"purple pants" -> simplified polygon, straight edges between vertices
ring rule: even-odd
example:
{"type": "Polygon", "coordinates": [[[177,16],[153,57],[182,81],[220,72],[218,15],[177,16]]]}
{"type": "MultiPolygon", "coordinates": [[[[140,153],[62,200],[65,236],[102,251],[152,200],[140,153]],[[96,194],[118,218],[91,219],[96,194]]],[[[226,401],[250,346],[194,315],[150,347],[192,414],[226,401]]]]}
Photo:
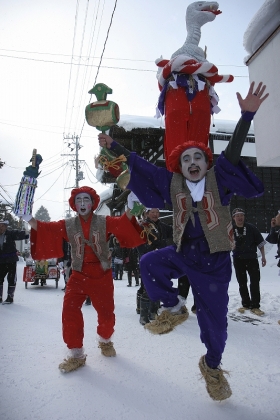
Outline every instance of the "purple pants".
{"type": "Polygon", "coordinates": [[[203,246],[202,248],[199,242],[189,242],[184,244],[180,252],[176,252],[175,246],[171,246],[148,253],[143,256],[140,261],[141,274],[144,285],[151,300],[155,301],[160,300],[166,308],[174,306],[178,303],[178,289],[173,287],[173,279],[179,278],[183,275],[187,275],[189,279],[197,309],[197,318],[200,329],[200,336],[201,340],[205,345],[207,350],[206,357],[206,362],[209,367],[216,368],[220,363],[225,346],[227,337],[227,325],[228,287],[232,272],[231,263],[229,252],[221,252],[212,254],[203,246]]]}

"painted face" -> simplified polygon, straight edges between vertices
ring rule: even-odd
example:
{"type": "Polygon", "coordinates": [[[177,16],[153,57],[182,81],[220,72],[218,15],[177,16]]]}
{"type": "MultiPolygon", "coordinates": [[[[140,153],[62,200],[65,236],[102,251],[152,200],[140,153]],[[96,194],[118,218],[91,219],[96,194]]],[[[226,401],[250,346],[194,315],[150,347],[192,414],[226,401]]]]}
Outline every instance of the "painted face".
{"type": "Polygon", "coordinates": [[[82,215],[80,216],[85,216],[89,214],[91,211],[93,203],[90,195],[86,193],[80,193],[76,195],[75,200],[75,204],[78,214],[82,215]]]}
{"type": "Polygon", "coordinates": [[[206,161],[205,155],[202,150],[198,148],[189,148],[183,152],[180,158],[182,174],[188,180],[192,182],[198,182],[206,175],[208,163],[206,161]]]}

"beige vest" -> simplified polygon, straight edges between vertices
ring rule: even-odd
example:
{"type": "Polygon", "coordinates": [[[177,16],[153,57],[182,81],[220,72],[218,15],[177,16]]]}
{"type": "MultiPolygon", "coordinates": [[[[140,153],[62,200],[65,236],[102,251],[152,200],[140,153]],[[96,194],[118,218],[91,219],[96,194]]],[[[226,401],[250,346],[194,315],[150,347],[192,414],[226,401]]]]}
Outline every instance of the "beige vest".
{"type": "Polygon", "coordinates": [[[189,218],[195,224],[194,212],[198,212],[200,222],[210,249],[210,253],[225,251],[231,251],[234,247],[234,240],[232,224],[230,213],[229,206],[222,206],[220,198],[213,166],[207,173],[206,176],[205,190],[202,201],[197,202],[197,208],[192,207],[192,199],[189,188],[187,187],[185,179],[181,174],[174,173],[171,182],[171,198],[173,206],[174,215],[173,220],[173,238],[174,242],[177,246],[177,253],[180,249],[183,233],[189,218]]]}
{"type": "Polygon", "coordinates": [[[85,244],[89,245],[99,260],[104,271],[109,269],[111,266],[111,259],[108,242],[106,240],[106,216],[98,216],[94,214],[93,215],[90,227],[89,240],[86,240],[84,237],[80,220],[78,216],[69,219],[65,219],[66,229],[71,248],[72,266],[73,270],[81,272],[83,261],[85,244]]]}

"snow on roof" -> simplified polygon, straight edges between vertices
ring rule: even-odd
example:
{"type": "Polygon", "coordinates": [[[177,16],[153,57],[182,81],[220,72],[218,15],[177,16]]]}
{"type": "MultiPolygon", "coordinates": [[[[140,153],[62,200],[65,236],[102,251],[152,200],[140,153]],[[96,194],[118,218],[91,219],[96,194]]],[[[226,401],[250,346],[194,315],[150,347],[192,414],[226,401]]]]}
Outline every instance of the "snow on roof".
{"type": "Polygon", "coordinates": [[[264,43],[280,24],[280,0],[266,0],[259,10],[254,16],[250,22],[247,29],[244,34],[243,41],[243,45],[245,49],[249,54],[249,56],[245,57],[244,62],[246,62],[251,55],[255,53],[258,48],[264,43]]]}
{"type": "Polygon", "coordinates": [[[134,128],[164,128],[164,119],[162,118],[157,119],[156,117],[146,116],[124,115],[122,115],[119,122],[118,121],[118,126],[123,127],[126,131],[130,131],[134,128]]]}
{"type": "MultiPolygon", "coordinates": [[[[122,116],[117,126],[123,127],[126,131],[130,131],[134,128],[160,128],[165,129],[164,122],[163,118],[158,119],[155,117],[144,116],[126,115],[122,115],[122,116]]],[[[211,123],[210,129],[210,133],[221,133],[232,134],[235,128],[237,121],[229,120],[223,120],[215,119],[214,123],[211,123]]],[[[252,124],[249,131],[249,135],[253,135],[255,131],[252,124]]]]}
{"type": "MultiPolygon", "coordinates": [[[[219,133],[232,134],[236,126],[237,122],[238,121],[230,120],[223,120],[215,119],[214,122],[214,127],[212,122],[211,124],[210,131],[211,134],[215,133],[219,133]]],[[[248,135],[254,135],[254,130],[253,123],[252,123],[248,132],[248,135]]]]}
{"type": "Polygon", "coordinates": [[[109,188],[103,191],[99,194],[100,198],[100,204],[105,201],[111,198],[112,197],[113,191],[112,187],[109,188]]]}

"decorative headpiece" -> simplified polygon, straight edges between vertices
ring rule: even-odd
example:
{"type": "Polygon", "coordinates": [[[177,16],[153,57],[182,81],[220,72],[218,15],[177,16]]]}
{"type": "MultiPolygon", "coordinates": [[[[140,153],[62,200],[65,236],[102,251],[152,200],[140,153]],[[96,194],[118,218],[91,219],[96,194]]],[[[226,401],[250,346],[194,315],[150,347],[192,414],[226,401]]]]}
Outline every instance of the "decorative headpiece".
{"type": "Polygon", "coordinates": [[[181,173],[180,157],[184,151],[190,148],[197,148],[202,150],[206,155],[208,159],[208,169],[212,166],[213,160],[213,155],[211,149],[203,143],[202,142],[188,141],[176,147],[171,153],[169,157],[169,166],[171,171],[177,173],[181,173]]]}
{"type": "Polygon", "coordinates": [[[73,189],[71,192],[71,196],[69,199],[69,204],[72,209],[72,210],[77,211],[75,204],[75,197],[78,195],[76,194],[85,193],[89,194],[92,199],[93,203],[92,209],[93,211],[97,208],[100,201],[100,197],[93,188],[87,186],[83,186],[83,187],[73,189]]]}

